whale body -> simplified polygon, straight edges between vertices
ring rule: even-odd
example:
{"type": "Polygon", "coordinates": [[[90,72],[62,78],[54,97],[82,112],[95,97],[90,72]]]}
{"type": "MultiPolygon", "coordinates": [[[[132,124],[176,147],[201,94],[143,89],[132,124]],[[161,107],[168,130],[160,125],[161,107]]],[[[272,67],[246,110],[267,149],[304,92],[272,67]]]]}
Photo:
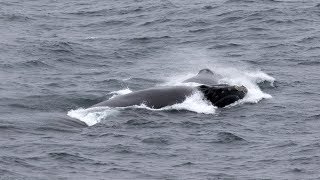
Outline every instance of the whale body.
{"type": "Polygon", "coordinates": [[[237,101],[245,96],[248,90],[243,86],[236,86],[220,85],[212,86],[202,85],[197,87],[183,86],[169,86],[152,88],[138,91],[123,95],[120,95],[110,99],[94,105],[94,107],[102,106],[115,107],[125,107],[144,104],[149,107],[156,109],[176,104],[181,103],[188,97],[194,93],[199,92],[203,94],[204,99],[209,101],[215,106],[220,107],[224,107],[237,101]]]}
{"type": "Polygon", "coordinates": [[[192,95],[197,89],[193,87],[185,86],[174,86],[170,87],[164,87],[152,88],[138,91],[123,95],[120,95],[95,105],[93,106],[97,106],[120,107],[124,107],[144,104],[148,106],[156,109],[175,104],[183,102],[186,98],[187,97],[192,95]]]}

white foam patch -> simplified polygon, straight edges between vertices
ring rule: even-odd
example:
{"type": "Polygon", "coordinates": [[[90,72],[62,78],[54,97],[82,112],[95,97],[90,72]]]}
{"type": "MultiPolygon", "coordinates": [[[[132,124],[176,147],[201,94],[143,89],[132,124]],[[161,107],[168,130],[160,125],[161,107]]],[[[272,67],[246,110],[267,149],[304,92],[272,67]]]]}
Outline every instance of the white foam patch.
{"type": "MultiPolygon", "coordinates": [[[[245,103],[256,103],[263,99],[273,98],[272,96],[262,91],[257,83],[265,82],[269,82],[272,87],[275,79],[267,74],[259,70],[249,70],[239,67],[239,69],[224,65],[217,64],[212,67],[207,67],[216,73],[221,75],[221,79],[217,79],[220,84],[239,85],[243,85],[249,90],[245,98],[233,104],[234,105],[245,103]]],[[[166,83],[159,85],[162,86],[175,86],[179,85],[194,86],[198,86],[201,84],[189,82],[187,83],[182,83],[183,81],[196,75],[197,73],[196,71],[193,75],[189,73],[185,75],[175,75],[168,78],[166,83]]]]}
{"type": "Polygon", "coordinates": [[[198,113],[207,114],[214,114],[216,109],[216,107],[212,105],[209,101],[205,100],[202,93],[198,92],[195,92],[190,96],[185,99],[186,100],[181,103],[175,104],[170,106],[162,107],[164,108],[155,109],[151,107],[146,106],[145,104],[131,106],[119,108],[116,109],[126,109],[131,108],[146,109],[154,111],[160,111],[179,110],[186,110],[198,113]]]}
{"type": "MultiPolygon", "coordinates": [[[[167,79],[165,79],[165,82],[161,84],[158,85],[161,86],[182,86],[180,85],[189,86],[197,86],[201,84],[199,84],[194,82],[190,82],[184,83],[183,81],[190,78],[195,76],[197,74],[189,73],[188,74],[180,75],[176,75],[173,77],[167,77],[167,79]]],[[[196,73],[198,73],[197,71],[196,73]]]]}
{"type": "Polygon", "coordinates": [[[128,94],[132,92],[129,88],[126,88],[121,90],[115,91],[114,91],[108,94],[112,94],[113,96],[109,98],[111,99],[119,95],[123,95],[128,94]]]}
{"type": "Polygon", "coordinates": [[[220,69],[218,68],[217,70],[220,75],[221,73],[223,77],[220,81],[220,83],[224,83],[232,85],[244,85],[248,90],[248,92],[244,99],[241,100],[237,103],[242,103],[246,102],[251,103],[256,103],[263,99],[273,98],[272,97],[272,96],[262,91],[258,85],[258,83],[265,81],[270,82],[271,86],[275,80],[274,78],[261,71],[257,71],[240,70],[233,68],[226,68],[220,69]]]}
{"type": "Polygon", "coordinates": [[[276,79],[272,77],[265,73],[261,71],[254,71],[252,72],[244,72],[246,76],[253,80],[255,80],[256,83],[260,83],[265,81],[270,82],[270,83],[273,87],[273,84],[275,80],[276,79]]]}
{"type": "Polygon", "coordinates": [[[84,122],[85,123],[89,126],[91,126],[95,124],[100,122],[101,120],[106,119],[106,118],[111,116],[112,117],[116,116],[119,112],[118,110],[107,107],[94,107],[92,108],[85,109],[81,108],[76,110],[71,110],[66,114],[71,117],[72,117],[84,122]]]}
{"type": "Polygon", "coordinates": [[[185,110],[192,111],[197,113],[210,114],[214,114],[216,109],[216,107],[211,104],[212,103],[206,100],[205,99],[202,93],[198,92],[196,92],[189,97],[187,97],[185,101],[179,104],[171,105],[173,106],[169,106],[162,108],[165,110],[185,110]]]}

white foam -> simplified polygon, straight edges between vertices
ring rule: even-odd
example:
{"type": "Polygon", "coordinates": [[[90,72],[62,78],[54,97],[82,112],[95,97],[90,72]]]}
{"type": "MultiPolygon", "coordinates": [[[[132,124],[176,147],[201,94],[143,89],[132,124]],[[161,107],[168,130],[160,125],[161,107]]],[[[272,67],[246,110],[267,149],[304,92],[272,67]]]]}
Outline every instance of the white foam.
{"type": "Polygon", "coordinates": [[[254,79],[256,83],[260,83],[265,81],[270,82],[270,83],[273,87],[273,84],[275,80],[276,79],[272,77],[265,73],[261,71],[255,71],[251,72],[244,72],[246,76],[252,79],[253,81],[254,79]]]}
{"type": "Polygon", "coordinates": [[[119,95],[123,95],[128,94],[132,92],[129,88],[126,88],[121,90],[115,91],[114,91],[108,94],[112,94],[113,96],[109,98],[111,99],[119,95]]]}
{"type": "MultiPolygon", "coordinates": [[[[81,108],[75,110],[71,110],[66,114],[69,116],[73,118],[79,119],[79,120],[84,122],[89,126],[91,126],[95,124],[100,122],[102,120],[107,118],[111,116],[112,117],[118,114],[119,112],[116,108],[104,107],[91,107],[93,108],[89,108],[85,109],[81,108]]],[[[127,94],[133,92],[128,88],[124,88],[126,89],[123,89],[109,93],[113,95],[113,96],[109,98],[111,99],[119,95],[122,95],[127,94]]]]}
{"type": "MultiPolygon", "coordinates": [[[[225,67],[220,65],[221,66],[215,66],[215,68],[210,68],[215,72],[221,75],[221,79],[217,81],[222,84],[237,85],[243,85],[249,90],[245,98],[233,104],[236,105],[244,103],[256,103],[263,99],[267,99],[272,98],[272,96],[262,91],[257,84],[265,81],[269,82],[272,87],[275,79],[267,74],[261,71],[257,70],[252,71],[248,70],[242,70],[234,68],[229,67],[225,67]]],[[[167,82],[160,86],[176,86],[178,85],[197,86],[201,84],[189,82],[187,83],[182,83],[182,81],[191,77],[195,76],[197,72],[194,74],[188,74],[184,76],[175,75],[174,77],[168,78],[167,82]]]]}
{"type": "Polygon", "coordinates": [[[216,107],[214,106],[204,98],[202,93],[198,92],[195,92],[190,96],[185,99],[186,100],[181,103],[175,104],[170,106],[162,107],[164,108],[155,109],[151,107],[146,106],[145,104],[131,106],[119,108],[116,109],[126,109],[131,108],[146,109],[154,111],[160,111],[179,110],[186,110],[198,113],[207,114],[214,114],[216,109],[216,107]]]}
{"type": "Polygon", "coordinates": [[[176,75],[175,75],[172,77],[168,77],[166,78],[164,83],[158,85],[161,86],[179,86],[183,85],[190,86],[195,86],[199,85],[198,83],[190,82],[184,83],[183,81],[192,77],[196,75],[197,74],[189,73],[188,74],[176,75]]]}
{"type": "Polygon", "coordinates": [[[252,103],[256,103],[263,99],[273,98],[272,97],[272,96],[262,91],[258,85],[258,83],[265,81],[270,82],[271,86],[272,85],[275,79],[272,77],[261,71],[256,70],[254,71],[244,70],[240,70],[233,68],[226,68],[220,69],[218,68],[219,73],[224,77],[220,80],[220,83],[224,83],[232,85],[244,85],[248,90],[248,92],[244,99],[240,100],[239,103],[243,103],[245,102],[252,103]]]}
{"type": "Polygon", "coordinates": [[[168,106],[161,109],[166,110],[185,110],[192,111],[197,113],[210,114],[214,114],[216,109],[216,107],[214,106],[208,101],[204,98],[202,93],[198,92],[196,92],[189,97],[187,97],[185,101],[179,104],[175,104],[171,106],[168,106]]]}
{"type": "Polygon", "coordinates": [[[92,108],[85,109],[81,108],[76,110],[71,110],[66,114],[69,116],[73,118],[79,119],[79,120],[84,122],[85,123],[89,126],[91,126],[95,124],[100,122],[102,120],[107,118],[108,117],[112,116],[112,117],[117,115],[119,112],[118,110],[107,107],[94,107],[92,108]]]}

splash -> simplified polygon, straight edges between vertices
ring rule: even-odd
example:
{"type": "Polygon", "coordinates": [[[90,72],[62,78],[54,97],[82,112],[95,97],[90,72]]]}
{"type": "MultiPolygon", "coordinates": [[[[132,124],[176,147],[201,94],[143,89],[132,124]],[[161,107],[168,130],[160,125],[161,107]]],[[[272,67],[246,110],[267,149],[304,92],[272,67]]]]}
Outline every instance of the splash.
{"type": "MultiPolygon", "coordinates": [[[[245,98],[233,104],[234,105],[245,103],[258,103],[260,100],[272,98],[272,96],[262,91],[259,86],[259,83],[264,82],[268,82],[273,87],[275,79],[262,71],[258,70],[250,70],[240,67],[236,68],[230,67],[216,63],[214,66],[209,67],[205,66],[221,76],[218,80],[219,84],[239,85],[243,85],[249,90],[245,98]]],[[[198,86],[201,84],[191,82],[183,83],[183,80],[190,78],[196,75],[200,69],[193,74],[187,73],[184,75],[174,75],[168,78],[165,83],[158,85],[161,86],[177,86],[181,85],[188,86],[198,86]]]]}
{"type": "Polygon", "coordinates": [[[222,75],[223,78],[218,82],[223,83],[225,83],[231,85],[244,85],[248,90],[248,92],[244,99],[240,100],[238,103],[258,103],[260,100],[272,98],[272,96],[262,91],[259,86],[258,83],[265,82],[263,81],[269,82],[272,87],[275,80],[275,79],[267,74],[263,72],[258,70],[253,71],[242,69],[244,70],[240,70],[233,68],[228,68],[224,67],[222,68],[217,68],[217,72],[222,75]]]}
{"type": "Polygon", "coordinates": [[[87,124],[89,126],[95,125],[96,124],[109,117],[113,117],[117,115],[119,112],[118,110],[107,107],[95,107],[86,109],[81,108],[76,110],[71,110],[66,114],[72,118],[75,118],[80,120],[87,124]]]}
{"type": "MultiPolygon", "coordinates": [[[[152,108],[145,105],[146,104],[137,105],[126,107],[121,108],[122,109],[135,108],[142,109],[146,109],[154,111],[161,111],[180,110],[186,110],[198,113],[207,114],[214,114],[216,109],[216,107],[212,105],[209,101],[206,100],[200,92],[195,92],[190,96],[188,97],[181,103],[176,104],[172,105],[157,109],[152,108]]],[[[119,109],[121,109],[120,108],[116,108],[119,109]]]]}
{"type": "MultiPolygon", "coordinates": [[[[107,118],[116,116],[119,112],[120,111],[116,108],[104,107],[93,107],[91,108],[86,108],[88,109],[80,108],[75,110],[71,110],[66,114],[70,117],[75,118],[85,123],[89,126],[91,126],[96,124],[107,118]]],[[[127,94],[132,92],[129,88],[125,88],[117,91],[114,91],[108,94],[112,95],[113,96],[108,99],[111,99],[119,95],[122,95],[127,94]]]]}
{"type": "Polygon", "coordinates": [[[114,91],[108,94],[114,95],[113,96],[109,98],[111,99],[119,95],[123,95],[128,94],[132,92],[129,88],[126,88],[121,90],[115,91],[114,91]]]}
{"type": "Polygon", "coordinates": [[[208,101],[204,98],[202,93],[198,92],[195,92],[194,94],[189,97],[187,97],[185,101],[179,104],[177,104],[163,108],[166,110],[174,110],[172,109],[181,110],[187,110],[192,111],[197,113],[208,114],[214,114],[216,109],[216,107],[214,106],[208,101]]]}

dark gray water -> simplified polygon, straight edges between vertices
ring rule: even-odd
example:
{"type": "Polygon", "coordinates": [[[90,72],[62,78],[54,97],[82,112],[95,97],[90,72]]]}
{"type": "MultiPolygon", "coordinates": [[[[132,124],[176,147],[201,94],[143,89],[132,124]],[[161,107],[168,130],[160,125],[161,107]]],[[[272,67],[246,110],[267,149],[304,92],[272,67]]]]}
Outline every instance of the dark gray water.
{"type": "Polygon", "coordinates": [[[133,0],[70,0],[66,1],[48,0],[0,0],[0,179],[232,179],[320,179],[320,172],[320,95],[320,2],[316,0],[234,0],[203,1],[155,0],[151,1],[133,0]],[[143,107],[120,109],[106,109],[92,112],[86,108],[109,98],[115,93],[123,93],[161,85],[174,84],[197,73],[201,68],[209,68],[223,74],[223,80],[229,84],[246,84],[249,88],[249,94],[244,101],[228,108],[216,109],[200,102],[195,98],[181,105],[160,110],[155,110],[143,107]],[[83,121],[68,119],[67,113],[78,117],[83,121]],[[88,128],[82,121],[91,124],[88,128]]]}

